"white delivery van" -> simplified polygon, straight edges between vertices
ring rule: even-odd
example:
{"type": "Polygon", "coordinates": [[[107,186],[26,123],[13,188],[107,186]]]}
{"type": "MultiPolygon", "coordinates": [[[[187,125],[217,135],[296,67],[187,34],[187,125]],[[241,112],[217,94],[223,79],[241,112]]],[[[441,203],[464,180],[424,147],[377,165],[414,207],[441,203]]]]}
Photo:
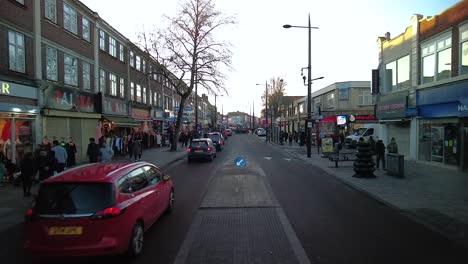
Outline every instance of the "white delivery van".
{"type": "Polygon", "coordinates": [[[371,135],[376,142],[379,139],[383,139],[382,136],[383,130],[383,126],[384,125],[375,123],[376,124],[363,124],[355,133],[350,135],[345,138],[345,144],[351,147],[355,147],[360,137],[363,137],[366,142],[368,140],[371,135]]]}

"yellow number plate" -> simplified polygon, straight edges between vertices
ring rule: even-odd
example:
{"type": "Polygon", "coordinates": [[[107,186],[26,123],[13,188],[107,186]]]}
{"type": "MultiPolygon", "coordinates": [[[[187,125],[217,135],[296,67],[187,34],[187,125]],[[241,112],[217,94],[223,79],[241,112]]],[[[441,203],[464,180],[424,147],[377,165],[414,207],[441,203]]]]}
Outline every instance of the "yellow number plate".
{"type": "Polygon", "coordinates": [[[196,150],[194,151],[198,153],[203,152],[203,150],[196,150]]]}
{"type": "Polygon", "coordinates": [[[80,226],[69,226],[67,227],[50,227],[48,231],[48,234],[51,235],[81,235],[82,233],[82,227],[80,226]]]}

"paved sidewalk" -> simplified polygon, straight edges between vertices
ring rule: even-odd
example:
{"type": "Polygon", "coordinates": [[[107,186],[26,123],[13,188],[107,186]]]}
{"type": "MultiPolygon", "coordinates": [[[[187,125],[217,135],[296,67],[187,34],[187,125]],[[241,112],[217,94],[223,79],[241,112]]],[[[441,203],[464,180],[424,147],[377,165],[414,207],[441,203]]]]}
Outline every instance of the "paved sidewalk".
{"type": "MultiPolygon", "coordinates": [[[[346,184],[365,193],[382,202],[403,212],[413,219],[454,240],[468,247],[468,173],[459,172],[455,169],[440,167],[426,163],[405,160],[405,178],[401,179],[389,176],[382,170],[375,170],[376,179],[353,178],[353,161],[340,162],[339,167],[335,169],[335,163],[317,154],[317,148],[313,146],[311,158],[306,158],[306,147],[299,147],[296,143],[281,145],[272,143],[276,148],[286,151],[332,175],[346,184]]],[[[345,150],[341,152],[350,152],[345,150]]]]}
{"type": "MultiPolygon", "coordinates": [[[[27,197],[23,197],[22,186],[16,186],[9,184],[4,187],[0,187],[0,233],[15,225],[22,223],[25,211],[31,204],[35,196],[27,197]]],[[[169,148],[155,148],[153,149],[148,149],[143,151],[142,160],[152,163],[163,169],[173,163],[186,157],[186,150],[180,148],[175,152],[169,151],[169,148]]],[[[36,195],[39,184],[34,184],[31,191],[36,195]]],[[[131,161],[127,158],[118,157],[120,158],[113,159],[116,161],[131,161]]]]}

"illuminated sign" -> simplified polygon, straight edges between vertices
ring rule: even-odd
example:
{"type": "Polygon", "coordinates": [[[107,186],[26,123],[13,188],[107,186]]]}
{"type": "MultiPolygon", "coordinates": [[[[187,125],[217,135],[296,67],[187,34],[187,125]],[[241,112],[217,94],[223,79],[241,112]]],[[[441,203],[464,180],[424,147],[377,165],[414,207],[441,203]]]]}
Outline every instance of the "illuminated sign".
{"type": "Polygon", "coordinates": [[[338,115],[340,116],[336,116],[336,119],[337,125],[346,125],[347,121],[346,120],[346,115],[338,115]]]}
{"type": "Polygon", "coordinates": [[[141,119],[150,119],[150,111],[144,109],[132,108],[131,116],[134,118],[141,119]]]}
{"type": "Polygon", "coordinates": [[[82,112],[95,112],[94,103],[94,94],[78,90],[61,87],[56,87],[47,90],[46,103],[46,107],[52,109],[66,110],[70,110],[82,112]]]}
{"type": "Polygon", "coordinates": [[[35,87],[29,86],[13,83],[6,82],[0,80],[0,95],[5,95],[19,97],[33,99],[37,99],[37,88],[35,87]]]}

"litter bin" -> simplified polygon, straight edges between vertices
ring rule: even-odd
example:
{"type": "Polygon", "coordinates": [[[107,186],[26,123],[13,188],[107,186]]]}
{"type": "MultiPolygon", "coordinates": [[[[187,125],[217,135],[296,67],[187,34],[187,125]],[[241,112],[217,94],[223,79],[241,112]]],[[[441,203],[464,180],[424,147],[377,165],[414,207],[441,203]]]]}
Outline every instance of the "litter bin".
{"type": "Polygon", "coordinates": [[[386,158],[387,171],[387,175],[393,176],[397,178],[404,178],[404,155],[389,153],[386,158]]]}

